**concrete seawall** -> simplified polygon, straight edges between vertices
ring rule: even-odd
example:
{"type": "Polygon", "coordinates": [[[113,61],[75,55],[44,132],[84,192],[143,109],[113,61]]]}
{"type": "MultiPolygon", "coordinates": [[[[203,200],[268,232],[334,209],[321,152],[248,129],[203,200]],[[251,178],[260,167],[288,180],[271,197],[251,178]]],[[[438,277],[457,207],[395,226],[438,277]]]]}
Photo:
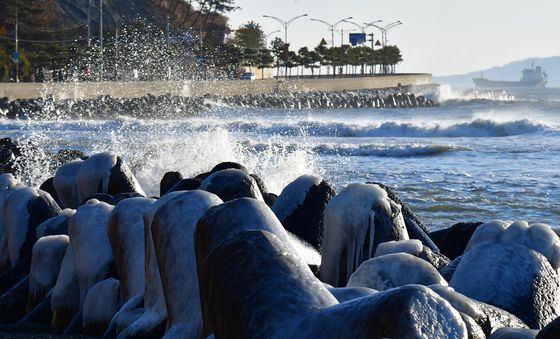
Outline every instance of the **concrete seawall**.
{"type": "Polygon", "coordinates": [[[413,85],[424,85],[432,83],[432,74],[404,74],[402,75],[323,79],[277,80],[238,81],[232,80],[206,81],[174,81],[98,82],[38,83],[0,83],[0,97],[7,97],[11,100],[39,98],[51,95],[56,99],[90,99],[102,95],[109,95],[116,98],[127,98],[138,97],[150,94],[155,96],[169,94],[181,96],[195,97],[210,94],[226,96],[249,94],[262,94],[278,92],[338,91],[347,90],[374,89],[413,85]]]}

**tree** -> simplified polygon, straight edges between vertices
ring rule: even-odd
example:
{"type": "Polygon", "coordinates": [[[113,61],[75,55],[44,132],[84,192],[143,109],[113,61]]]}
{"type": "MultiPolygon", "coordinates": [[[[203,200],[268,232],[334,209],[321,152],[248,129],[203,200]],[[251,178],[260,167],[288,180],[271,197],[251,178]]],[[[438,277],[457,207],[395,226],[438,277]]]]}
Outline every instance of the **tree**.
{"type": "Polygon", "coordinates": [[[400,50],[397,46],[385,46],[382,50],[383,53],[385,58],[386,65],[390,66],[389,72],[391,73],[395,73],[395,69],[397,64],[403,61],[402,56],[400,50]]]}
{"type": "Polygon", "coordinates": [[[277,76],[279,76],[279,70],[281,65],[283,65],[283,60],[284,48],[285,44],[283,40],[280,38],[275,38],[271,43],[271,49],[276,61],[275,65],[277,69],[277,76]]]}
{"type": "Polygon", "coordinates": [[[265,79],[264,78],[264,68],[269,68],[271,67],[274,60],[273,56],[271,54],[271,50],[269,50],[265,48],[266,49],[260,49],[258,55],[258,68],[261,69],[262,75],[261,73],[261,78],[265,79]]]}
{"type": "Polygon", "coordinates": [[[260,24],[250,21],[239,28],[235,31],[235,35],[233,39],[233,43],[239,47],[258,49],[264,48],[267,46],[264,46],[265,35],[260,25],[260,24]]]}

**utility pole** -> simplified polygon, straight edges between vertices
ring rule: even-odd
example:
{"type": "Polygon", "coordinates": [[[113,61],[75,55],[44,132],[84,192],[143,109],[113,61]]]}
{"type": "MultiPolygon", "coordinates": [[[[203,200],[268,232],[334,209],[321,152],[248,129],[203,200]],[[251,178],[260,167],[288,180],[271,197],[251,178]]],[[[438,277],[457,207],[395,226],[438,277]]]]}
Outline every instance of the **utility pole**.
{"type": "Polygon", "coordinates": [[[16,16],[15,35],[15,47],[16,55],[18,56],[18,60],[17,61],[15,64],[16,73],[15,76],[15,82],[18,83],[19,81],[19,51],[18,46],[19,48],[18,28],[19,23],[18,20],[18,8],[16,4],[16,8],[15,12],[16,16]]]}
{"type": "Polygon", "coordinates": [[[168,14],[166,18],[167,19],[166,32],[166,39],[167,45],[169,45],[169,41],[170,27],[170,17],[168,14]]]}
{"type": "Polygon", "coordinates": [[[101,0],[99,1],[100,19],[100,45],[101,53],[103,53],[103,9],[102,11],[103,0],[101,0]]]}
{"type": "Polygon", "coordinates": [[[100,78],[102,81],[104,77],[103,73],[104,71],[103,62],[103,9],[102,11],[103,0],[99,1],[100,21],[100,60],[101,64],[100,71],[100,78]]]}
{"type": "Polygon", "coordinates": [[[89,47],[91,44],[91,16],[90,12],[91,4],[91,0],[88,1],[87,18],[87,41],[89,47]]]}

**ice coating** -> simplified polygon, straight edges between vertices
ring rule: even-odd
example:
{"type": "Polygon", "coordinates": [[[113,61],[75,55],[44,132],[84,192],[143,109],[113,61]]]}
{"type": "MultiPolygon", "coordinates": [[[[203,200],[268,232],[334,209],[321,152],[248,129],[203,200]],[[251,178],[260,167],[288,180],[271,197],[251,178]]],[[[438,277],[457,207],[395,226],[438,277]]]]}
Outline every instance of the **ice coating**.
{"type": "Polygon", "coordinates": [[[424,260],[410,254],[404,253],[394,253],[373,258],[365,261],[358,268],[350,277],[347,287],[365,287],[380,290],[385,290],[396,287],[412,284],[416,284],[428,286],[433,284],[448,285],[445,280],[433,266],[424,260]]]}
{"type": "Polygon", "coordinates": [[[287,232],[289,240],[291,247],[295,252],[302,260],[308,264],[313,265],[319,266],[321,262],[321,254],[311,245],[290,232],[287,232]]]}
{"type": "Polygon", "coordinates": [[[117,162],[117,155],[111,152],[101,152],[93,155],[87,158],[81,165],[76,174],[76,178],[78,190],[78,194],[80,202],[90,197],[101,190],[101,192],[108,192],[109,188],[109,181],[111,173],[110,170],[117,162]]]}
{"type": "Polygon", "coordinates": [[[72,309],[76,310],[79,306],[79,288],[78,277],[75,264],[73,251],[71,243],[66,248],[66,249],[61,265],[51,298],[51,309],[55,311],[62,308],[72,309]]]}
{"type": "Polygon", "coordinates": [[[144,234],[144,222],[143,217],[144,213],[155,201],[155,199],[137,197],[126,199],[118,203],[111,212],[107,230],[112,249],[115,259],[116,268],[120,281],[120,304],[124,303],[134,296],[143,294],[145,289],[144,234]]]}
{"type": "Polygon", "coordinates": [[[544,224],[529,224],[525,221],[519,221],[513,222],[496,220],[482,225],[477,228],[467,246],[465,253],[475,247],[484,244],[492,243],[509,242],[520,244],[539,252],[547,258],[553,268],[560,269],[560,239],[548,225],[544,224]]]}
{"type": "Polygon", "coordinates": [[[289,184],[285,187],[272,207],[272,209],[280,221],[285,219],[300,205],[304,202],[307,194],[312,186],[316,186],[320,184],[322,180],[320,177],[309,175],[302,175],[289,184]]]}
{"type": "Polygon", "coordinates": [[[201,182],[199,189],[204,190],[218,195],[222,200],[227,201],[244,197],[250,197],[264,202],[264,200],[256,182],[248,173],[242,170],[230,168],[214,172],[201,182]]]}
{"type": "Polygon", "coordinates": [[[84,161],[80,159],[76,159],[62,165],[56,170],[53,181],[53,184],[56,191],[61,208],[77,208],[81,202],[78,188],[77,175],[84,161]]]}
{"type": "Polygon", "coordinates": [[[486,336],[489,335],[497,329],[502,327],[523,328],[527,328],[527,325],[521,320],[512,314],[504,310],[499,308],[468,297],[455,291],[452,287],[440,285],[430,285],[429,288],[445,299],[458,311],[472,318],[483,330],[486,336]]]}
{"type": "Polygon", "coordinates": [[[526,329],[514,328],[509,328],[505,327],[497,330],[488,338],[491,339],[534,339],[538,335],[539,331],[537,330],[526,329]]]}
{"type": "Polygon", "coordinates": [[[457,338],[466,339],[468,335],[466,326],[459,312],[452,307],[448,302],[426,287],[418,285],[409,285],[380,292],[373,295],[360,298],[341,303],[335,306],[323,309],[318,314],[305,318],[295,330],[285,329],[285,337],[296,336],[302,338],[446,338],[457,338]]]}
{"type": "Polygon", "coordinates": [[[153,240],[151,227],[154,216],[159,208],[167,202],[185,193],[187,191],[175,191],[167,194],[161,197],[148,207],[143,214],[144,228],[144,249],[145,279],[144,302],[144,310],[142,314],[137,317],[130,312],[124,312],[120,314],[124,319],[136,319],[120,333],[117,338],[126,338],[142,332],[151,330],[160,325],[167,318],[167,313],[163,291],[153,240]]]}
{"type": "Polygon", "coordinates": [[[6,235],[3,206],[5,201],[10,193],[17,183],[15,179],[12,174],[6,173],[8,174],[1,174],[0,177],[0,270],[5,269],[10,266],[9,259],[8,243],[6,235]]]}
{"type": "Polygon", "coordinates": [[[113,208],[113,206],[95,199],[91,199],[86,204],[79,207],[76,212],[70,219],[68,227],[70,240],[73,249],[76,267],[76,271],[78,275],[80,288],[80,304],[82,306],[87,292],[95,283],[105,279],[109,272],[109,268],[113,260],[113,255],[107,233],[107,226],[109,215],[113,208]]]}
{"type": "Polygon", "coordinates": [[[29,291],[30,295],[35,296],[43,293],[43,295],[55,285],[66,249],[69,243],[69,238],[65,235],[53,235],[43,237],[38,240],[33,247],[31,265],[29,277],[29,291]]]}
{"type": "Polygon", "coordinates": [[[119,289],[119,281],[113,278],[110,278],[99,282],[92,286],[88,291],[85,298],[82,317],[82,324],[86,332],[93,327],[93,328],[98,327],[105,328],[118,309],[119,289]]]}
{"type": "Polygon", "coordinates": [[[423,249],[423,245],[421,241],[416,239],[411,239],[407,240],[391,241],[380,243],[375,253],[374,257],[395,253],[407,253],[412,255],[417,256],[421,253],[423,249]]]}
{"type": "Polygon", "coordinates": [[[13,191],[6,199],[3,206],[3,217],[5,228],[5,237],[11,266],[14,267],[20,258],[21,249],[26,240],[27,236],[30,215],[29,214],[28,205],[31,200],[40,197],[36,189],[25,187],[20,187],[13,190],[13,191]]]}
{"type": "Polygon", "coordinates": [[[60,226],[69,220],[75,212],[75,210],[67,208],[62,211],[60,215],[56,216],[45,221],[38,225],[36,230],[36,234],[37,240],[44,236],[50,235],[63,234],[60,226]],[[55,234],[50,232],[61,232],[55,234]]]}
{"type": "Polygon", "coordinates": [[[399,205],[392,205],[399,210],[394,214],[386,191],[376,185],[356,183],[349,185],[333,198],[328,204],[325,210],[325,220],[322,252],[321,275],[322,280],[336,287],[345,283],[355,269],[364,261],[372,257],[378,243],[391,240],[403,240],[408,239],[408,235],[399,205]],[[340,272],[340,265],[345,265],[346,271],[340,272]],[[376,234],[383,235],[383,239],[376,239],[376,234]],[[341,262],[343,257],[346,262],[341,262]],[[380,221],[379,225],[376,220],[380,221]]]}
{"type": "Polygon", "coordinates": [[[214,194],[198,190],[186,192],[161,206],[155,215],[152,224],[152,234],[157,255],[158,263],[168,314],[167,330],[164,338],[199,338],[202,331],[202,319],[195,252],[194,235],[198,220],[210,207],[221,204],[222,200],[214,194]]]}
{"type": "Polygon", "coordinates": [[[449,283],[456,291],[474,299],[499,307],[513,314],[521,319],[531,328],[541,328],[560,315],[560,293],[560,278],[557,272],[542,254],[523,245],[512,242],[484,243],[474,247],[463,255],[449,283]]]}

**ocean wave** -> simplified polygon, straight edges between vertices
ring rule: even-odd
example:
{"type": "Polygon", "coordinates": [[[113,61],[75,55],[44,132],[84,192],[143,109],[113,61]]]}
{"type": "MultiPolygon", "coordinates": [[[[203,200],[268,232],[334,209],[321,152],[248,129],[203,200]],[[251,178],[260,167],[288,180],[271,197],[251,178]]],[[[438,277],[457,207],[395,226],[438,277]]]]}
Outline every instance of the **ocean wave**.
{"type": "Polygon", "coordinates": [[[317,154],[326,155],[355,156],[366,156],[389,157],[406,157],[429,156],[435,156],[454,151],[465,151],[469,149],[452,145],[423,145],[419,144],[399,145],[349,145],[341,144],[337,145],[329,144],[323,144],[313,147],[313,152],[317,154]]]}
{"type": "Polygon", "coordinates": [[[260,134],[287,136],[345,137],[390,137],[429,138],[435,137],[446,138],[471,137],[506,137],[540,132],[551,128],[547,125],[527,119],[511,121],[498,121],[487,119],[477,119],[472,121],[446,125],[435,123],[418,123],[390,121],[374,125],[361,125],[338,122],[327,123],[314,121],[314,122],[303,121],[299,122],[279,123],[243,122],[239,121],[226,124],[225,128],[229,130],[260,134]]]}
{"type": "Polygon", "coordinates": [[[292,143],[255,143],[245,142],[242,146],[257,153],[280,149],[286,152],[294,152],[300,150],[305,150],[315,155],[330,156],[345,156],[366,157],[370,156],[379,157],[406,157],[429,156],[437,156],[448,152],[465,151],[469,148],[452,145],[424,144],[402,144],[394,145],[372,144],[332,144],[304,145],[292,143]]]}

